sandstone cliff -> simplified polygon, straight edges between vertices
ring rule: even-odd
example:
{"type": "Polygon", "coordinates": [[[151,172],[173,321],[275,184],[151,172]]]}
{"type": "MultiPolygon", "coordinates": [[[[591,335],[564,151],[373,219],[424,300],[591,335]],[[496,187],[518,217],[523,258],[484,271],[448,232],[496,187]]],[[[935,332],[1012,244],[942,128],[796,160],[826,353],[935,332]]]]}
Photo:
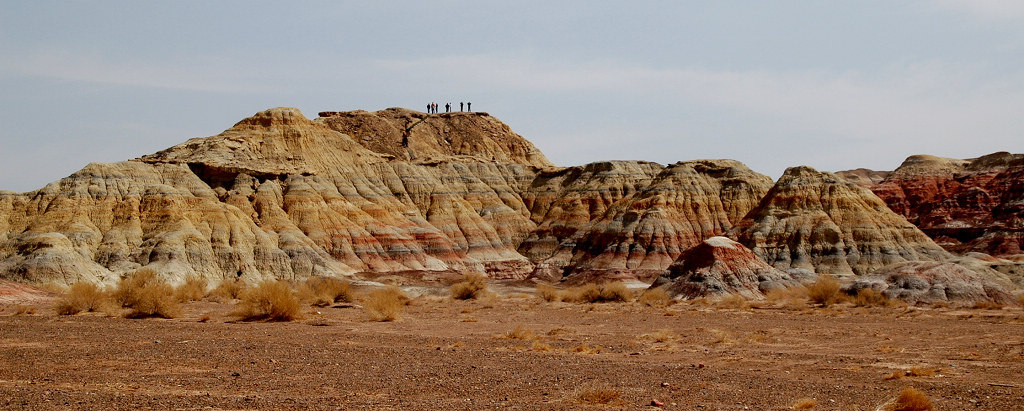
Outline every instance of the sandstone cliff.
{"type": "Polygon", "coordinates": [[[1001,256],[1019,254],[1024,243],[1024,155],[1001,152],[970,160],[960,160],[918,155],[909,157],[901,166],[873,188],[874,192],[888,204],[890,208],[904,216],[948,250],[959,253],[977,251],[1001,256]]]}
{"type": "Polygon", "coordinates": [[[830,274],[838,276],[862,275],[887,265],[907,261],[943,261],[952,257],[916,227],[891,210],[869,190],[829,173],[817,171],[808,167],[795,167],[787,170],[763,199],[737,226],[731,234],[765,261],[779,268],[802,268],[812,270],[819,274],[830,274]]]}

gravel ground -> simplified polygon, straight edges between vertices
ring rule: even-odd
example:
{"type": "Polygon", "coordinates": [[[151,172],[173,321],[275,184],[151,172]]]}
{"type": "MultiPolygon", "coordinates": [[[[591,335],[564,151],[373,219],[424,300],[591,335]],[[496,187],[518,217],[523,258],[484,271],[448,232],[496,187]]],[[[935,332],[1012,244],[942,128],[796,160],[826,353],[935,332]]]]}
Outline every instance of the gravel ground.
{"type": "Polygon", "coordinates": [[[981,310],[862,308],[845,307],[807,310],[761,309],[718,309],[700,305],[678,304],[656,309],[633,303],[588,304],[550,303],[514,292],[510,296],[474,301],[456,301],[429,295],[414,299],[397,322],[371,322],[358,304],[309,310],[304,320],[285,323],[237,323],[229,316],[234,304],[204,301],[186,304],[184,316],[174,319],[126,319],[98,314],[56,316],[48,304],[40,303],[31,315],[21,306],[0,304],[0,408],[5,409],[357,409],[567,409],[592,407],[649,408],[654,400],[666,409],[785,410],[802,398],[814,399],[818,409],[873,410],[909,385],[923,391],[939,409],[1021,409],[1024,397],[1024,314],[1019,309],[981,310]],[[589,395],[605,394],[606,405],[595,404],[589,395]]]}

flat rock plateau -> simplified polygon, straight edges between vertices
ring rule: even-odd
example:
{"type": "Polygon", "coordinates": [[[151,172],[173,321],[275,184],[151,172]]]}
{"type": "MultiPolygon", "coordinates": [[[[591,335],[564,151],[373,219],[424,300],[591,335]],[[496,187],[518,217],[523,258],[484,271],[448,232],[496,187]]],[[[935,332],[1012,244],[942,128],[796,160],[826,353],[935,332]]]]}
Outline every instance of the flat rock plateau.
{"type": "Polygon", "coordinates": [[[968,160],[914,155],[893,171],[855,170],[832,173],[795,165],[775,181],[731,159],[702,159],[664,165],[645,161],[603,161],[571,167],[556,167],[529,141],[486,112],[429,114],[398,108],[375,111],[323,111],[313,120],[294,108],[272,108],[242,120],[218,135],[191,139],[156,153],[116,163],[95,163],[30,193],[0,192],[0,409],[270,408],[465,409],[573,409],[577,408],[760,409],[881,409],[906,386],[918,389],[940,409],[1017,409],[1024,400],[1024,289],[1024,154],[999,153],[968,160]],[[160,296],[182,300],[174,315],[141,320],[127,301],[74,314],[60,307],[95,286],[107,297],[144,273],[164,285],[160,296]],[[243,307],[255,297],[254,287],[277,280],[301,298],[295,319],[283,322],[243,321],[243,307]],[[374,321],[375,294],[394,285],[408,296],[397,319],[374,321]],[[342,279],[354,289],[348,301],[315,301],[308,288],[325,279],[342,279]],[[479,278],[490,289],[468,300],[457,299],[455,289],[479,278]],[[229,296],[209,294],[218,285],[250,290],[229,296]],[[206,285],[194,299],[180,292],[196,282],[206,285]]]}

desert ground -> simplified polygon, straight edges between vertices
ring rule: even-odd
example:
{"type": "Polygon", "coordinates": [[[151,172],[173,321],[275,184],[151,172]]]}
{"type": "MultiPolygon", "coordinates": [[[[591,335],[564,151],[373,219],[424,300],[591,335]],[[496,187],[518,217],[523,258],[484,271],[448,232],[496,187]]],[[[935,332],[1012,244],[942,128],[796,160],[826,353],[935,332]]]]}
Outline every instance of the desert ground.
{"type": "Polygon", "coordinates": [[[1024,313],[1020,308],[972,309],[933,307],[857,307],[847,303],[824,308],[682,302],[665,306],[649,306],[637,302],[581,304],[543,301],[528,286],[495,284],[496,294],[476,300],[452,300],[444,287],[416,287],[405,290],[412,298],[395,322],[372,321],[358,301],[326,307],[303,307],[303,319],[286,322],[241,322],[231,315],[237,302],[206,299],[185,304],[176,319],[128,319],[108,314],[57,315],[50,300],[2,302],[0,315],[0,409],[575,409],[580,408],[750,410],[792,409],[796,404],[812,409],[874,410],[910,386],[922,391],[939,410],[987,409],[1000,410],[1021,409],[1024,397],[1024,313]]]}

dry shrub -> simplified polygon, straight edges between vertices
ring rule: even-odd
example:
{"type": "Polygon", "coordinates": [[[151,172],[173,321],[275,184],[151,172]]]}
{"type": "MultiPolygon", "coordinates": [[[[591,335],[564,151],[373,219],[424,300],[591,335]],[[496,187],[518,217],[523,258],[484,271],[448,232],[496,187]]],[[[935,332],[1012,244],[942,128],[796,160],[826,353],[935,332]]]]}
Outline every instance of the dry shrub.
{"type": "Polygon", "coordinates": [[[567,290],[563,293],[562,300],[579,303],[619,302],[627,302],[632,300],[632,294],[624,284],[620,282],[611,282],[613,283],[587,284],[567,290]]]}
{"type": "Polygon", "coordinates": [[[280,281],[265,281],[255,287],[244,292],[238,308],[233,315],[244,321],[290,321],[299,319],[301,312],[301,304],[291,287],[287,283],[280,281]]]}
{"type": "Polygon", "coordinates": [[[55,294],[63,294],[69,291],[69,287],[55,282],[51,281],[40,286],[42,289],[55,294]]]}
{"type": "Polygon", "coordinates": [[[722,297],[715,301],[715,306],[719,308],[728,308],[744,310],[750,308],[750,302],[743,296],[737,293],[733,293],[722,297]]]}
{"type": "Polygon", "coordinates": [[[364,309],[373,321],[385,322],[394,321],[398,319],[404,306],[408,304],[409,298],[400,290],[394,286],[373,290],[366,295],[366,300],[364,304],[364,309]]]}
{"type": "Polygon", "coordinates": [[[314,306],[321,307],[331,306],[335,303],[342,302],[349,302],[353,301],[353,294],[350,283],[344,280],[328,277],[311,277],[298,287],[298,292],[300,300],[314,306]]]}
{"type": "Polygon", "coordinates": [[[585,344],[581,344],[573,348],[571,352],[582,354],[597,354],[602,352],[603,348],[597,345],[590,347],[585,344]]]}
{"type": "Polygon", "coordinates": [[[708,331],[714,336],[713,343],[733,344],[737,344],[738,342],[733,336],[732,334],[724,330],[716,329],[712,329],[708,331]]]}
{"type": "MultiPolygon", "coordinates": [[[[21,304],[18,304],[13,307],[15,315],[30,315],[35,314],[36,310],[35,307],[30,306],[21,304]]],[[[60,312],[57,313],[60,314],[60,312]]]]}
{"type": "Polygon", "coordinates": [[[200,300],[206,296],[208,283],[205,279],[197,276],[188,276],[183,284],[178,287],[175,291],[175,295],[179,302],[187,302],[200,300]]]}
{"type": "Polygon", "coordinates": [[[834,278],[830,276],[823,276],[807,287],[807,295],[810,302],[826,308],[840,300],[840,283],[834,278]]]}
{"type": "Polygon", "coordinates": [[[933,368],[923,367],[913,367],[906,372],[906,376],[917,377],[929,377],[935,375],[939,370],[933,368]]]}
{"type": "Polygon", "coordinates": [[[106,311],[113,307],[109,296],[96,284],[85,282],[78,282],[71,286],[67,293],[56,302],[55,309],[58,315],[72,315],[77,314],[83,311],[90,312],[106,311]]]}
{"type": "Polygon", "coordinates": [[[798,400],[792,405],[791,409],[798,410],[803,410],[815,408],[818,404],[817,400],[810,398],[803,398],[798,400]]]}
{"type": "Polygon", "coordinates": [[[1018,305],[1024,306],[1024,293],[1020,293],[1016,295],[1016,300],[1017,298],[1018,305]]]}
{"type": "Polygon", "coordinates": [[[576,400],[581,403],[595,405],[619,405],[623,404],[621,399],[622,393],[618,390],[612,387],[606,386],[589,386],[579,388],[575,394],[576,400]]]}
{"type": "Polygon", "coordinates": [[[884,408],[889,411],[928,411],[933,409],[933,405],[930,399],[920,391],[912,387],[907,387],[902,390],[897,398],[884,408]]]}
{"type": "Polygon", "coordinates": [[[531,351],[542,352],[551,352],[555,350],[551,345],[537,341],[534,341],[531,347],[531,351]]]}
{"type": "Polygon", "coordinates": [[[453,299],[463,300],[476,299],[484,295],[487,290],[487,282],[485,276],[478,274],[465,274],[460,282],[453,284],[450,288],[450,292],[453,299]]]}
{"type": "Polygon", "coordinates": [[[113,294],[114,300],[130,311],[124,317],[129,318],[145,318],[150,317],[173,318],[179,315],[181,310],[175,295],[175,291],[173,287],[158,277],[155,271],[147,268],[143,268],[134,272],[121,280],[113,294]]]}
{"type": "Polygon", "coordinates": [[[536,339],[533,331],[525,327],[521,324],[517,324],[514,329],[506,333],[499,336],[499,338],[503,339],[520,340],[532,340],[536,339]]]}
{"type": "Polygon", "coordinates": [[[882,307],[888,305],[889,300],[885,295],[878,291],[870,288],[865,288],[860,290],[859,290],[853,300],[855,306],[860,307],[882,307]]]}
{"type": "Polygon", "coordinates": [[[541,284],[536,287],[536,290],[538,297],[548,302],[556,302],[562,300],[562,292],[556,288],[552,286],[545,284],[541,284]]]}
{"type": "Polygon", "coordinates": [[[243,282],[236,279],[231,281],[226,280],[222,282],[209,293],[218,301],[228,301],[236,299],[241,299],[247,288],[243,282]]]}
{"type": "Polygon", "coordinates": [[[792,310],[799,310],[807,307],[807,287],[794,287],[770,290],[765,295],[768,302],[776,306],[792,310]]]}
{"type": "Polygon", "coordinates": [[[671,300],[671,298],[668,293],[664,288],[658,287],[660,288],[655,288],[646,290],[639,296],[637,301],[641,304],[646,306],[659,308],[667,306],[671,300]]]}
{"type": "Polygon", "coordinates": [[[996,310],[1001,310],[1005,307],[1003,305],[992,301],[977,301],[972,307],[973,309],[996,310]]]}

